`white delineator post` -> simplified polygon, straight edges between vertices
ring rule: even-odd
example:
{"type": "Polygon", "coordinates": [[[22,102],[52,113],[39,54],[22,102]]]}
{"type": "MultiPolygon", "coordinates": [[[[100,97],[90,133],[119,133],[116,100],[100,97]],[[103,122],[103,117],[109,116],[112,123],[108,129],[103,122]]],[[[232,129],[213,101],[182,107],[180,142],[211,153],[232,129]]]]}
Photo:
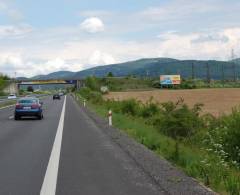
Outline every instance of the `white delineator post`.
{"type": "Polygon", "coordinates": [[[86,106],[86,100],[84,98],[83,104],[85,108],[86,106]]]}
{"type": "Polygon", "coordinates": [[[112,126],[112,112],[113,111],[109,110],[108,115],[109,122],[109,126],[112,126]]]}

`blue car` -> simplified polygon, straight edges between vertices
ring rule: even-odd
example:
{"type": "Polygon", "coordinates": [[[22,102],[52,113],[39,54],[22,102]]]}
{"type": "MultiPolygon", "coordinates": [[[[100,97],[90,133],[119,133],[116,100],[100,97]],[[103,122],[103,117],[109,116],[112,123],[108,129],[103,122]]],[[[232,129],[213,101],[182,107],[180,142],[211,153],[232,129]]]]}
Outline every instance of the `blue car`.
{"type": "Polygon", "coordinates": [[[30,97],[26,97],[18,100],[15,107],[14,119],[17,120],[21,119],[21,117],[26,117],[24,116],[31,117],[36,117],[40,120],[43,119],[43,113],[42,106],[42,102],[40,102],[38,98],[30,97]]]}

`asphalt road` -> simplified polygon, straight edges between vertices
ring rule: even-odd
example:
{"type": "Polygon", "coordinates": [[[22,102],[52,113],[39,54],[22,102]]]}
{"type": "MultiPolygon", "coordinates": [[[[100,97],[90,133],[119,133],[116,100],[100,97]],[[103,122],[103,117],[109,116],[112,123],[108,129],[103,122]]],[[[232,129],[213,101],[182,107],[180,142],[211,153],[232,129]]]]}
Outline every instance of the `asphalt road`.
{"type": "Polygon", "coordinates": [[[133,159],[108,137],[82,109],[75,102],[69,95],[64,102],[64,98],[53,101],[51,97],[44,98],[44,120],[25,119],[18,121],[13,121],[13,107],[7,108],[0,110],[0,195],[33,195],[37,194],[52,195],[119,195],[145,195],[166,194],[136,163],[133,159]]]}

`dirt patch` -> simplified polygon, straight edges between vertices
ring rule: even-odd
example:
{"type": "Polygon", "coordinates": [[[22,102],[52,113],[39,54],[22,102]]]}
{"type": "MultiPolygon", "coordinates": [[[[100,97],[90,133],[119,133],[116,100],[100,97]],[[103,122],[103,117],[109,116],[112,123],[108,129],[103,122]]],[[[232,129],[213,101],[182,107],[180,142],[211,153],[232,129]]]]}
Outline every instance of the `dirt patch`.
{"type": "Polygon", "coordinates": [[[133,98],[145,102],[151,98],[149,97],[153,97],[154,101],[161,103],[162,102],[172,101],[176,101],[180,98],[183,98],[188,105],[192,106],[197,103],[203,103],[204,105],[203,111],[206,113],[210,113],[217,116],[223,113],[228,114],[232,111],[232,108],[240,105],[240,89],[234,89],[206,89],[184,90],[162,90],[144,91],[120,92],[113,92],[109,94],[104,96],[105,99],[123,100],[133,98]]]}

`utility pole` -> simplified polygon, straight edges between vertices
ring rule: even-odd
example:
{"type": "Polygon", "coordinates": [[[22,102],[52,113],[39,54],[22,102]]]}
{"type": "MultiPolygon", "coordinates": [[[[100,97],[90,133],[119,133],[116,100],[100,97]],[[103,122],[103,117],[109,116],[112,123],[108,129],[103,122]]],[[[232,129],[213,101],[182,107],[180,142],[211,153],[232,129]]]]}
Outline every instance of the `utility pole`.
{"type": "Polygon", "coordinates": [[[206,64],[207,72],[207,82],[209,85],[210,87],[210,79],[211,81],[210,74],[210,70],[209,63],[206,64]]]}
{"type": "Polygon", "coordinates": [[[146,78],[150,77],[149,76],[149,72],[150,71],[146,70],[146,78]]]}
{"type": "Polygon", "coordinates": [[[234,49],[232,49],[231,52],[231,59],[233,74],[233,81],[236,82],[236,65],[234,61],[236,57],[235,54],[234,49]]]}
{"type": "Polygon", "coordinates": [[[194,70],[195,66],[194,68],[194,63],[192,63],[192,80],[196,79],[195,78],[195,68],[194,70]]]}
{"type": "Polygon", "coordinates": [[[221,68],[222,74],[222,82],[224,88],[225,82],[225,78],[224,69],[224,65],[223,63],[221,68]]]}

